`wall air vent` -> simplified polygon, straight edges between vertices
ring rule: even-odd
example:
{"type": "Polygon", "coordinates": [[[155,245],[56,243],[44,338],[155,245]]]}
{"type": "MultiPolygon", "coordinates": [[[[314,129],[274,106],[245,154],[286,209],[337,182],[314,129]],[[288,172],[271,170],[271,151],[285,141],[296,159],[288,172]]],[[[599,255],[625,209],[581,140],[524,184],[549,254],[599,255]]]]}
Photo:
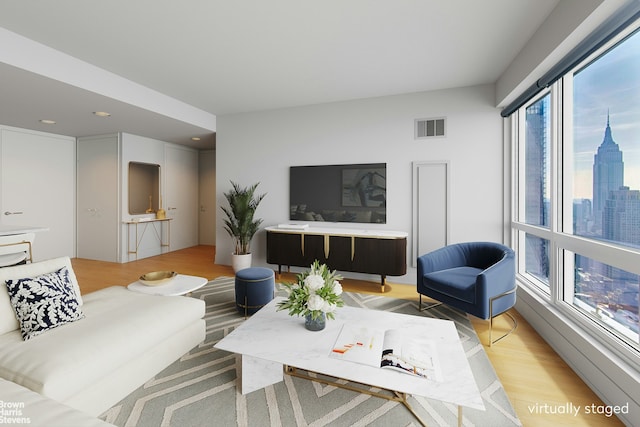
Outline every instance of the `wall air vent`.
{"type": "Polygon", "coordinates": [[[415,134],[415,139],[421,139],[438,137],[442,137],[446,136],[445,132],[446,126],[445,127],[446,118],[442,117],[441,118],[419,119],[414,120],[415,134]]]}

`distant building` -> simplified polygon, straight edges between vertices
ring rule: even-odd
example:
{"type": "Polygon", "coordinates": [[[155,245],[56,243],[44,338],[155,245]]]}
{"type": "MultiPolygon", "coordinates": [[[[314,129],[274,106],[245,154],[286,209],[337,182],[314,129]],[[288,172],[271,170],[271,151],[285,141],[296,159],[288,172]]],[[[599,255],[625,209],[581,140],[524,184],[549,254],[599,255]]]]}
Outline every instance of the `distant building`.
{"type": "Polygon", "coordinates": [[[620,150],[618,144],[613,140],[611,130],[609,116],[608,114],[604,138],[594,157],[593,172],[593,211],[596,231],[602,229],[603,213],[607,199],[611,191],[619,190],[624,184],[624,169],[623,154],[620,150]]]}
{"type": "MultiPolygon", "coordinates": [[[[544,226],[548,226],[548,210],[549,202],[546,197],[545,189],[547,182],[546,158],[548,146],[547,130],[549,127],[547,122],[548,110],[548,101],[544,98],[526,109],[526,140],[525,148],[526,152],[525,177],[526,190],[525,195],[525,221],[529,224],[544,226]]],[[[548,279],[549,272],[548,251],[548,244],[546,240],[527,234],[525,245],[526,272],[544,280],[548,279]]]]}
{"type": "Polygon", "coordinates": [[[627,187],[622,186],[617,190],[610,191],[608,199],[606,200],[603,212],[602,237],[605,239],[628,244],[632,246],[640,246],[640,190],[631,190],[627,187]]]}
{"type": "Polygon", "coordinates": [[[590,199],[577,199],[573,201],[573,221],[574,227],[573,232],[577,235],[588,235],[591,231],[593,220],[592,203],[590,199]]]}

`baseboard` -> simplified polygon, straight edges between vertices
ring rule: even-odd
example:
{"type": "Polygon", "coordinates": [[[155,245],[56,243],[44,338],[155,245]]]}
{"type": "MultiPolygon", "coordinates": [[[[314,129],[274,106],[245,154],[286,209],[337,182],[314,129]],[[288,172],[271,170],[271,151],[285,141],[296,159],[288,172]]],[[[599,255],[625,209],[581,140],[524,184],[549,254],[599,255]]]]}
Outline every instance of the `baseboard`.
{"type": "Polygon", "coordinates": [[[640,396],[637,392],[640,388],[640,373],[632,366],[582,330],[570,319],[550,304],[524,288],[519,287],[517,297],[516,309],[526,320],[577,374],[602,400],[606,405],[615,406],[620,406],[628,404],[628,414],[618,414],[619,418],[627,425],[633,425],[632,420],[640,420],[640,396]]]}

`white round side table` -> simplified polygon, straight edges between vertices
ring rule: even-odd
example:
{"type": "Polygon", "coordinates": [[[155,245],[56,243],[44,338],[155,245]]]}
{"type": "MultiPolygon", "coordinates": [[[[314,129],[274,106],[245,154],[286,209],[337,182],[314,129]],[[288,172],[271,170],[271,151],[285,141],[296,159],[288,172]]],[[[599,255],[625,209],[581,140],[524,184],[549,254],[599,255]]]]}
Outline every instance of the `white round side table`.
{"type": "Polygon", "coordinates": [[[185,295],[204,286],[208,281],[206,278],[202,277],[178,274],[175,278],[167,283],[155,286],[148,286],[139,281],[137,281],[128,285],[128,289],[137,292],[154,295],[171,296],[185,295]]]}

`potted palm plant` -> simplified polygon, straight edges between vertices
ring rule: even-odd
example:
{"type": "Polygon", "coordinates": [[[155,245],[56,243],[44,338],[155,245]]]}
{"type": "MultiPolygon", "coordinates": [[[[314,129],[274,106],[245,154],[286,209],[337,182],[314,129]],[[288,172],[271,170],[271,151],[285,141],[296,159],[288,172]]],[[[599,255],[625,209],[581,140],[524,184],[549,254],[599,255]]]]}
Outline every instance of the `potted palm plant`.
{"type": "Polygon", "coordinates": [[[224,221],[226,231],[234,240],[234,251],[232,255],[232,265],[235,272],[251,266],[251,257],[250,244],[253,237],[258,230],[263,219],[254,219],[255,211],[266,194],[256,195],[255,191],[259,183],[243,188],[238,184],[231,181],[232,189],[224,193],[224,195],[230,207],[221,206],[221,208],[227,217],[224,221]]]}

